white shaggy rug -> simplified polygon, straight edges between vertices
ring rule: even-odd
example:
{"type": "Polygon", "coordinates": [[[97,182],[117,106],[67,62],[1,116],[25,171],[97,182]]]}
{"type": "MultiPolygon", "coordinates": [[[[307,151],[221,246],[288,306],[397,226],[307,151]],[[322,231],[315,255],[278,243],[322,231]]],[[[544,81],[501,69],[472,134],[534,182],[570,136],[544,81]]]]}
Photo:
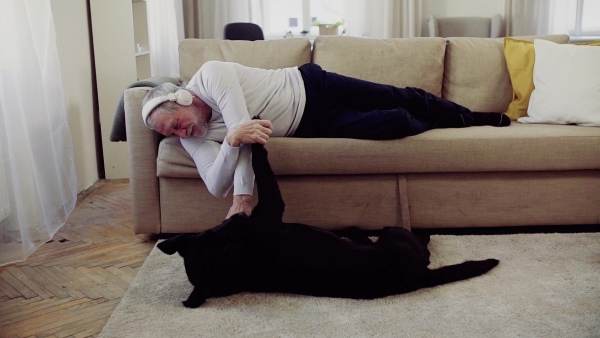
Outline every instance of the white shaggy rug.
{"type": "Polygon", "coordinates": [[[469,280],[375,300],[357,300],[321,298],[282,294],[241,294],[218,299],[210,299],[199,309],[187,309],[179,302],[188,296],[192,289],[186,278],[181,258],[177,255],[169,256],[154,248],[117,308],[102,331],[100,337],[352,337],[600,337],[600,233],[580,233],[576,234],[530,234],[475,236],[449,236],[435,235],[431,237],[432,267],[460,262],[470,259],[498,258],[501,264],[485,275],[469,280]]]}

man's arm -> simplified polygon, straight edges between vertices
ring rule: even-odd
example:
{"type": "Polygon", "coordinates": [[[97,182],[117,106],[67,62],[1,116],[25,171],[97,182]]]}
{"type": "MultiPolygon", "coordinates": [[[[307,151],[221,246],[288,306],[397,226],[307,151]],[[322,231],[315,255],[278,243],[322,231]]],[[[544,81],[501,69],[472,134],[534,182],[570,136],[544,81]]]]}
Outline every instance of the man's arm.
{"type": "MultiPolygon", "coordinates": [[[[233,146],[239,145],[241,149],[238,160],[241,163],[251,163],[251,148],[249,143],[259,143],[265,145],[271,133],[271,122],[267,120],[253,120],[230,129],[226,138],[226,142],[233,146]]],[[[233,203],[226,217],[227,219],[234,214],[241,212],[245,212],[249,217],[252,211],[251,194],[236,194],[236,191],[248,191],[245,187],[238,187],[238,185],[243,186],[247,185],[253,187],[254,179],[254,175],[251,176],[252,181],[248,182],[249,177],[245,177],[246,170],[236,170],[234,176],[234,196],[233,203]]]]}
{"type": "Polygon", "coordinates": [[[218,197],[224,197],[233,185],[237,185],[234,194],[239,195],[252,194],[252,188],[243,189],[243,186],[253,187],[254,176],[251,166],[251,154],[250,143],[266,144],[271,132],[271,122],[267,120],[253,120],[230,129],[223,144],[213,141],[195,138],[181,139],[182,145],[193,159],[201,176],[211,193],[218,197]],[[245,148],[243,144],[248,144],[245,148]]]}
{"type": "MultiPolygon", "coordinates": [[[[216,180],[222,181],[216,185],[228,187],[218,195],[211,191],[216,196],[224,196],[233,184],[234,188],[234,200],[227,217],[236,212],[243,211],[249,215],[251,211],[250,202],[254,181],[254,176],[251,165],[251,152],[249,144],[254,143],[266,144],[272,129],[271,121],[250,121],[243,92],[236,72],[230,64],[217,62],[207,62],[201,69],[197,75],[197,85],[196,89],[202,93],[204,97],[209,98],[219,109],[223,117],[227,131],[223,144],[230,146],[222,147],[218,157],[223,152],[224,148],[238,148],[238,156],[234,165],[220,166],[219,162],[215,161],[208,170],[216,180]]],[[[200,172],[199,161],[193,156],[200,172]]],[[[224,155],[222,159],[231,159],[224,155]]]]}
{"type": "MultiPolygon", "coordinates": [[[[185,149],[190,155],[194,161],[201,177],[212,195],[222,198],[226,196],[228,192],[234,184],[234,173],[238,165],[238,158],[240,154],[240,147],[232,147],[226,143],[220,144],[215,141],[206,140],[195,138],[181,139],[180,141],[185,149]]],[[[246,191],[238,191],[238,194],[252,194],[252,187],[248,187],[246,191]]],[[[249,175],[246,175],[245,180],[253,182],[253,173],[251,170],[249,175]]]]}
{"type": "Polygon", "coordinates": [[[193,159],[203,180],[211,194],[217,197],[225,197],[230,189],[234,185],[234,198],[233,203],[228,213],[227,218],[234,214],[242,211],[250,215],[251,211],[251,197],[254,181],[254,175],[252,170],[247,170],[246,165],[251,163],[251,150],[250,145],[243,145],[242,142],[265,144],[271,132],[271,122],[264,120],[252,120],[249,126],[242,128],[235,128],[229,133],[225,144],[221,145],[217,142],[193,138],[181,140],[183,146],[193,159]],[[229,143],[229,139],[233,143],[239,145],[233,148],[229,143]]]}
{"type": "Polygon", "coordinates": [[[242,144],[247,144],[258,143],[265,145],[272,132],[272,123],[268,120],[251,120],[251,121],[234,126],[229,129],[225,140],[230,146],[237,147],[242,144]]]}

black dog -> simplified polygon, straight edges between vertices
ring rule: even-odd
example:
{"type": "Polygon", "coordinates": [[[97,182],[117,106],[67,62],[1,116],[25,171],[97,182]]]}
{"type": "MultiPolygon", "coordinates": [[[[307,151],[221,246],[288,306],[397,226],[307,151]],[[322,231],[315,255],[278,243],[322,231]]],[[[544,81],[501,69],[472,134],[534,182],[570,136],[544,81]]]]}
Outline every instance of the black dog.
{"type": "Polygon", "coordinates": [[[357,228],[350,228],[337,232],[333,232],[302,224],[283,223],[284,203],[277,183],[267,158],[267,152],[262,145],[252,144],[252,162],[258,188],[259,202],[249,217],[243,212],[233,216],[214,228],[197,234],[182,234],[159,243],[157,247],[165,253],[171,255],[178,251],[183,258],[187,275],[194,288],[190,296],[183,304],[187,307],[197,307],[203,304],[207,298],[225,296],[241,292],[267,292],[290,293],[317,296],[370,299],[403,293],[478,276],[490,270],[498,264],[499,260],[470,261],[433,270],[428,269],[430,254],[425,243],[404,228],[388,227],[382,229],[376,242],[372,241],[357,228]]]}

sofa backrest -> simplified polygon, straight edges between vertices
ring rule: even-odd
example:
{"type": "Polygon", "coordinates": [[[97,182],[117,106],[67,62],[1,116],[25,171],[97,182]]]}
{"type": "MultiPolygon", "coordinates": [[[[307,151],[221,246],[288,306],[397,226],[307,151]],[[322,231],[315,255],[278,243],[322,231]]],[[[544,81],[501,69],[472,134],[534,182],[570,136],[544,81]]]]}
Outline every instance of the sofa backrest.
{"type": "Polygon", "coordinates": [[[320,65],[325,70],[365,80],[403,87],[418,87],[440,96],[441,95],[444,66],[444,59],[446,44],[444,38],[408,38],[386,39],[374,39],[340,36],[320,36],[315,39],[313,47],[313,62],[320,65]]]}
{"type": "MultiPolygon", "coordinates": [[[[467,107],[474,111],[493,112],[505,112],[512,99],[513,91],[504,55],[504,39],[477,38],[467,37],[447,38],[448,42],[446,50],[443,82],[442,97],[467,107]]],[[[514,37],[522,40],[544,39],[560,43],[567,43],[570,38],[566,35],[551,35],[549,36],[534,36],[514,37]]]]}
{"type": "Polygon", "coordinates": [[[179,44],[180,71],[181,81],[188,82],[204,62],[212,60],[235,62],[252,67],[275,69],[302,65],[311,61],[311,45],[308,39],[287,39],[260,41],[222,40],[204,39],[186,39],[179,44]]]}
{"type": "MultiPolygon", "coordinates": [[[[432,37],[385,39],[374,39],[340,36],[317,36],[312,47],[309,40],[301,38],[259,41],[196,39],[186,39],[179,45],[181,80],[187,83],[205,61],[215,60],[237,62],[248,66],[271,69],[302,65],[311,61],[320,65],[325,70],[370,81],[402,87],[418,87],[467,107],[474,111],[495,112],[505,112],[512,99],[513,93],[503,49],[503,38],[496,39],[467,37],[443,38],[432,37]]],[[[560,43],[567,43],[570,38],[566,35],[516,37],[523,40],[544,39],[560,43]]]]}

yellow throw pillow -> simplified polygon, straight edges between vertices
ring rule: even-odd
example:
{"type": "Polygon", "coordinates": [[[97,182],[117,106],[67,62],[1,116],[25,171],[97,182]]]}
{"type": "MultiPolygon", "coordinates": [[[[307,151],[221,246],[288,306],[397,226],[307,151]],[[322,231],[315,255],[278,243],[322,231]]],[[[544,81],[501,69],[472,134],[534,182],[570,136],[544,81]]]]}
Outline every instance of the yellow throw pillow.
{"type": "Polygon", "coordinates": [[[531,94],[534,88],[533,79],[533,70],[535,58],[534,46],[532,41],[527,41],[508,38],[504,38],[504,53],[510,78],[513,88],[513,99],[505,113],[508,116],[513,120],[528,116],[527,111],[531,94]]]}
{"type": "Polygon", "coordinates": [[[596,41],[580,42],[575,43],[575,45],[594,46],[600,46],[600,40],[596,41]]]}

